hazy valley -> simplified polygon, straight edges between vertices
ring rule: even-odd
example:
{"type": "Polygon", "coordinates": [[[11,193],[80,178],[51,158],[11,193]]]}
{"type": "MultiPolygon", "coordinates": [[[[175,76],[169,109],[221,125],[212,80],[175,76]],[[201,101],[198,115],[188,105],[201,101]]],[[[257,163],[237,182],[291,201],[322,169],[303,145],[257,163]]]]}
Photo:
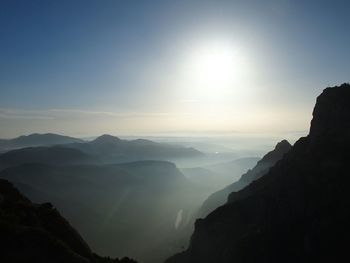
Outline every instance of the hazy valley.
{"type": "Polygon", "coordinates": [[[158,0],[0,0],[0,263],[314,263],[347,262],[350,231],[349,163],[350,159],[350,51],[350,1],[339,0],[305,1],[277,0],[178,0],[174,1],[158,0]]]}

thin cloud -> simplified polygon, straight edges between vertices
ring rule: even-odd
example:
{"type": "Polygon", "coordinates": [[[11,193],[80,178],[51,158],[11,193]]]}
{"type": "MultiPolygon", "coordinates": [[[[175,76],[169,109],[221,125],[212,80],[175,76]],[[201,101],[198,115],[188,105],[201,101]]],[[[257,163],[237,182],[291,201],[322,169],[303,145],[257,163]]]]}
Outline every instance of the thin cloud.
{"type": "Polygon", "coordinates": [[[54,119],[53,117],[45,114],[45,112],[41,111],[37,111],[18,109],[0,109],[0,118],[5,119],[30,119],[45,120],[49,120],[54,119]]]}
{"type": "Polygon", "coordinates": [[[5,119],[27,119],[50,120],[59,118],[80,117],[94,117],[98,116],[105,117],[128,118],[145,118],[178,117],[188,116],[192,114],[185,113],[181,114],[177,113],[161,112],[121,112],[101,111],[97,111],[78,109],[58,109],[36,110],[10,109],[0,108],[0,118],[5,119]]]}

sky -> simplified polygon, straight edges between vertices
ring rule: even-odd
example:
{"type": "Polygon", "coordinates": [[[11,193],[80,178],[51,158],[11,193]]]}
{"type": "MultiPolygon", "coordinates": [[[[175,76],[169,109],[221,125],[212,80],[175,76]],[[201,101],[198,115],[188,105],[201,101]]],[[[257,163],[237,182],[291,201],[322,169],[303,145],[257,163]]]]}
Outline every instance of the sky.
{"type": "Polygon", "coordinates": [[[11,138],[22,134],[52,132],[83,137],[108,133],[116,135],[162,134],[235,133],[288,133],[308,130],[316,98],[326,87],[348,82],[350,77],[350,38],[349,1],[291,1],[285,0],[245,1],[187,1],[102,0],[66,1],[0,0],[0,138],[11,138]]]}

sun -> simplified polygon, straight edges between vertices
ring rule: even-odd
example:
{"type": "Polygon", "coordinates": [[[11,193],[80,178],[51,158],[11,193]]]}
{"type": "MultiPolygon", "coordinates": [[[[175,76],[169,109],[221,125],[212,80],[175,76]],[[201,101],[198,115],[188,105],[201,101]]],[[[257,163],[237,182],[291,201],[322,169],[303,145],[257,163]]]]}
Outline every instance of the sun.
{"type": "Polygon", "coordinates": [[[188,77],[191,81],[192,85],[192,89],[203,95],[214,96],[218,94],[222,94],[240,85],[245,77],[246,67],[245,59],[241,50],[235,48],[231,45],[220,43],[216,43],[214,44],[209,44],[198,47],[192,51],[187,69],[188,77]]]}
{"type": "Polygon", "coordinates": [[[193,72],[193,76],[197,81],[209,84],[213,84],[218,85],[227,83],[233,76],[236,67],[235,62],[235,58],[232,50],[219,48],[207,48],[209,49],[199,51],[194,59],[193,72]]]}

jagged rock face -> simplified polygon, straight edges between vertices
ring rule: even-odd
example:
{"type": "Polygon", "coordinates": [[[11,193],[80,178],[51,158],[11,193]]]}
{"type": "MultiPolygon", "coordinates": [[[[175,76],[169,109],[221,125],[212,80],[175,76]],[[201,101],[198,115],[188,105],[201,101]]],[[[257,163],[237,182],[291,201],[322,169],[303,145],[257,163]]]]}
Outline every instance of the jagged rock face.
{"type": "Polygon", "coordinates": [[[350,200],[348,193],[350,181],[348,164],[350,160],[349,148],[350,144],[348,128],[350,114],[349,110],[350,92],[348,85],[327,89],[318,97],[309,137],[299,139],[288,153],[265,175],[242,190],[230,194],[228,204],[219,208],[204,219],[197,220],[189,249],[183,253],[171,258],[167,262],[235,263],[276,262],[338,262],[347,257],[348,244],[350,240],[350,200]]]}
{"type": "Polygon", "coordinates": [[[312,141],[323,140],[324,137],[326,137],[330,140],[345,141],[350,141],[350,99],[349,101],[350,94],[350,84],[344,84],[336,88],[329,88],[325,89],[321,95],[317,98],[317,102],[313,112],[313,119],[311,123],[310,133],[310,137],[312,141]]]}

